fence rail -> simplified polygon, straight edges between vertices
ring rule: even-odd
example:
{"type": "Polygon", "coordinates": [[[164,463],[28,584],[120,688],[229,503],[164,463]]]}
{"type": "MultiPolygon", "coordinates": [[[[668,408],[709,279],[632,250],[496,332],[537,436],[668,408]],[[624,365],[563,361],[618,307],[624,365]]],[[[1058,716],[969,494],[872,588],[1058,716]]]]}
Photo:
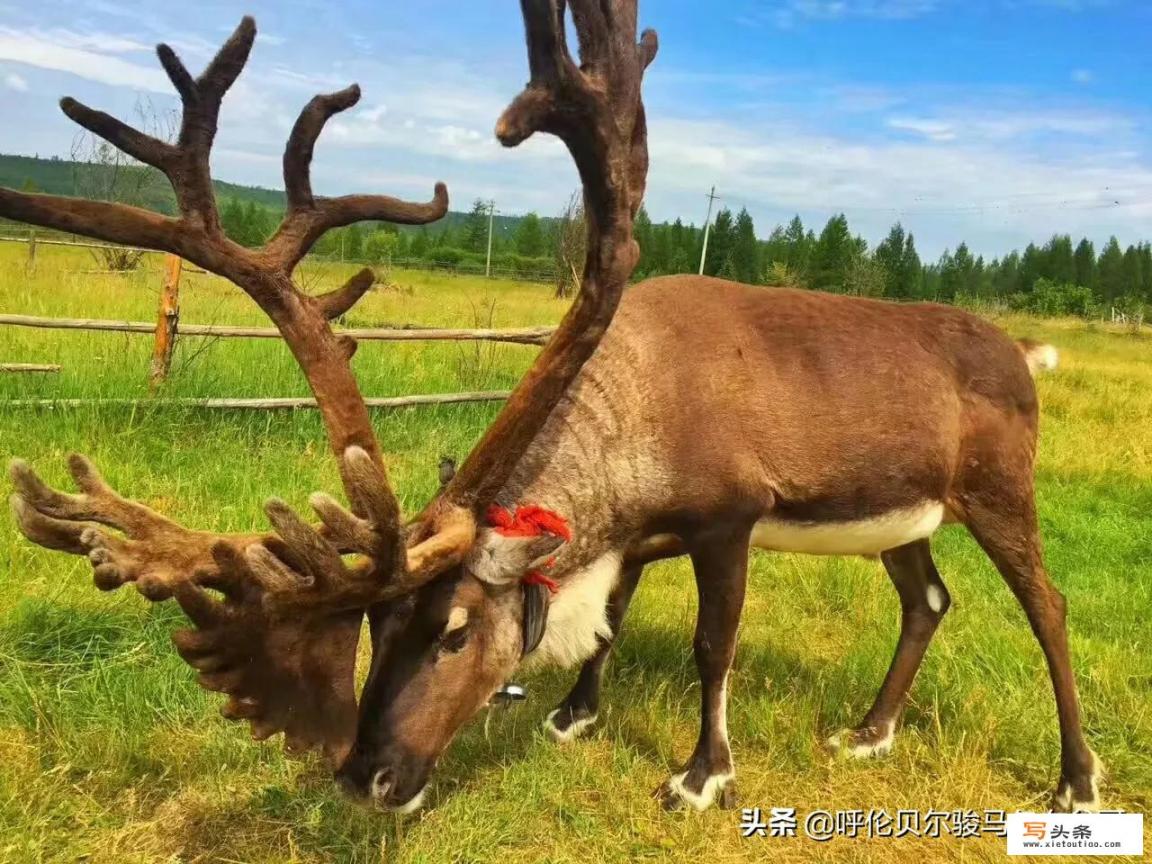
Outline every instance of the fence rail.
{"type": "Polygon", "coordinates": [[[0,363],[0,372],[17,373],[59,373],[62,367],[57,364],[13,363],[0,363]]]}
{"type": "MultiPolygon", "coordinates": [[[[0,405],[5,408],[73,408],[96,407],[138,407],[145,406],[245,410],[317,409],[316,399],[306,397],[270,398],[169,398],[161,397],[147,399],[113,398],[20,399],[3,401],[0,405]]],[[[364,402],[368,408],[391,409],[416,406],[487,402],[507,400],[511,391],[479,391],[444,394],[432,394],[396,397],[365,397],[364,402]]]]}
{"type": "MultiPolygon", "coordinates": [[[[532,345],[544,345],[555,330],[554,326],[500,329],[400,328],[354,328],[335,330],[336,334],[350,336],[358,340],[374,341],[488,341],[532,345]]],[[[6,325],[36,328],[156,334],[157,325],[153,322],[142,322],[90,319],[57,318],[14,314],[0,314],[0,325],[6,325]]],[[[176,335],[228,338],[258,338],[281,339],[281,333],[274,327],[215,325],[201,325],[177,323],[176,335]]]]}

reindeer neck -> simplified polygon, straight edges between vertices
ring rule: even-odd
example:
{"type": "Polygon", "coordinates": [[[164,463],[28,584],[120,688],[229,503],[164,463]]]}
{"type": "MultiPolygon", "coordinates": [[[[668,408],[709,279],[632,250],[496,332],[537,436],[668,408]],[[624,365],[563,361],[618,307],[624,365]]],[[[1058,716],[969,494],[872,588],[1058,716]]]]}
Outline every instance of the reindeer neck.
{"type": "Polygon", "coordinates": [[[606,555],[621,551],[635,536],[656,491],[650,488],[664,472],[653,470],[653,452],[648,434],[644,433],[641,407],[643,398],[628,367],[628,351],[611,330],[595,356],[589,362],[519,462],[497,499],[504,507],[531,503],[552,510],[568,520],[574,538],[559,552],[554,572],[558,579],[586,567],[606,555]]]}

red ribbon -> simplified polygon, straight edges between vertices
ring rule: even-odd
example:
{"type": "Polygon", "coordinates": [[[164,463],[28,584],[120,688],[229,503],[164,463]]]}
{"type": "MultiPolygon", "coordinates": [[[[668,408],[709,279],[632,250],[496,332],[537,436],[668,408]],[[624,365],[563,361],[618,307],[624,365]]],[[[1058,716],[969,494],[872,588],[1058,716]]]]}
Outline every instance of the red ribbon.
{"type": "Polygon", "coordinates": [[[570,541],[572,537],[571,530],[564,518],[553,511],[534,505],[518,505],[514,512],[493,504],[487,509],[486,521],[502,536],[517,537],[528,537],[549,534],[561,537],[566,541],[570,541]]]}
{"type": "MultiPolygon", "coordinates": [[[[500,535],[508,537],[531,537],[547,534],[563,538],[566,542],[571,541],[572,533],[567,521],[557,513],[535,505],[520,505],[513,511],[492,504],[487,510],[486,520],[500,535]]],[[[522,583],[544,585],[553,594],[558,593],[559,584],[539,569],[528,572],[522,579],[522,583]]],[[[544,564],[544,568],[551,568],[556,560],[550,557],[544,564]]]]}
{"type": "Polygon", "coordinates": [[[559,586],[557,582],[538,570],[534,570],[526,574],[522,580],[522,584],[535,584],[545,586],[551,594],[555,594],[559,591],[559,586]]]}

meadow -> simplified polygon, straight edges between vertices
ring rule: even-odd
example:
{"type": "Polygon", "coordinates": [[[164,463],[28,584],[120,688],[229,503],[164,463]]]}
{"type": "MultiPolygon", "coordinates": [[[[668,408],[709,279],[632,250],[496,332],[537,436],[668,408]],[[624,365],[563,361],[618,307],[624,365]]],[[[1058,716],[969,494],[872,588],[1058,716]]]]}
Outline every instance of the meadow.
{"type": "MultiPolygon", "coordinates": [[[[221,698],[201,691],[168,642],[183,617],[171,604],[150,605],[129,588],[105,596],[93,589],[87,562],[37,548],[21,538],[7,515],[0,519],[0,862],[612,862],[633,859],[681,861],[1000,861],[1005,857],[1001,838],[848,840],[740,837],[738,812],[663,813],[649,794],[691,752],[698,725],[698,685],[690,647],[696,596],[686,561],[653,565],[645,574],[606,679],[600,724],[587,740],[560,747],[545,738],[538,724],[573,681],[575,672],[550,671],[527,678],[529,701],[476,720],[449,750],[434,781],[428,809],[411,817],[374,813],[341,799],[322,765],[285,758],[276,740],[258,744],[216,714],[221,698]]],[[[920,671],[893,755],[877,762],[844,762],[827,755],[822,740],[862,716],[881,681],[895,642],[900,607],[877,562],[754,553],[740,645],[730,685],[729,721],[742,806],[824,809],[1044,810],[1057,778],[1059,746],[1051,688],[1039,648],[1007,587],[962,528],[948,527],[933,542],[939,567],[955,601],[920,671]]],[[[1152,336],[1077,321],[1001,320],[1013,334],[1052,341],[1061,350],[1062,366],[1039,381],[1043,415],[1038,472],[1039,505],[1050,570],[1069,602],[1069,628],[1089,740],[1106,764],[1105,806],[1149,813],[1152,803],[1152,336]]],[[[60,375],[0,375],[0,457],[26,457],[51,482],[66,486],[65,454],[87,452],[119,490],[197,528],[233,531],[262,527],[261,502],[275,493],[302,509],[311,490],[340,488],[315,412],[214,412],[166,407],[4,408],[7,398],[146,397],[151,340],[145,336],[2,328],[0,362],[60,362],[60,375]]],[[[156,255],[130,275],[101,274],[83,251],[42,248],[30,275],[23,246],[0,243],[0,311],[55,316],[153,320],[161,279],[156,255]]],[[[557,322],[566,307],[547,286],[397,271],[349,315],[349,326],[417,323],[450,326],[519,326],[557,322]]],[[[537,351],[523,346],[367,343],[353,361],[365,394],[381,396],[511,387],[537,351]]],[[[418,508],[436,490],[438,457],[465,454],[499,407],[480,405],[377,411],[375,427],[406,510],[418,508]]],[[[286,348],[274,341],[181,339],[164,396],[305,396],[305,384],[286,348]]],[[[237,290],[213,277],[189,273],[182,288],[182,319],[192,323],[264,324],[261,313],[237,290]]],[[[353,268],[308,264],[303,282],[315,291],[335,287],[353,268]]]]}

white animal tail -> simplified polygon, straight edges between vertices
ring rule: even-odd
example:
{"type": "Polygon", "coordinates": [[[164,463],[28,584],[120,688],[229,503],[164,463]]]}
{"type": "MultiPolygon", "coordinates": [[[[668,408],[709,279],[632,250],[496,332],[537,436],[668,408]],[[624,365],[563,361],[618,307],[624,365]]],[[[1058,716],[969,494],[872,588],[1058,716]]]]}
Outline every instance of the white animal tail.
{"type": "Polygon", "coordinates": [[[1038,374],[1056,369],[1059,361],[1059,355],[1057,350],[1053,345],[1039,342],[1029,339],[1020,339],[1019,344],[1024,354],[1026,362],[1033,376],[1038,374]]]}

